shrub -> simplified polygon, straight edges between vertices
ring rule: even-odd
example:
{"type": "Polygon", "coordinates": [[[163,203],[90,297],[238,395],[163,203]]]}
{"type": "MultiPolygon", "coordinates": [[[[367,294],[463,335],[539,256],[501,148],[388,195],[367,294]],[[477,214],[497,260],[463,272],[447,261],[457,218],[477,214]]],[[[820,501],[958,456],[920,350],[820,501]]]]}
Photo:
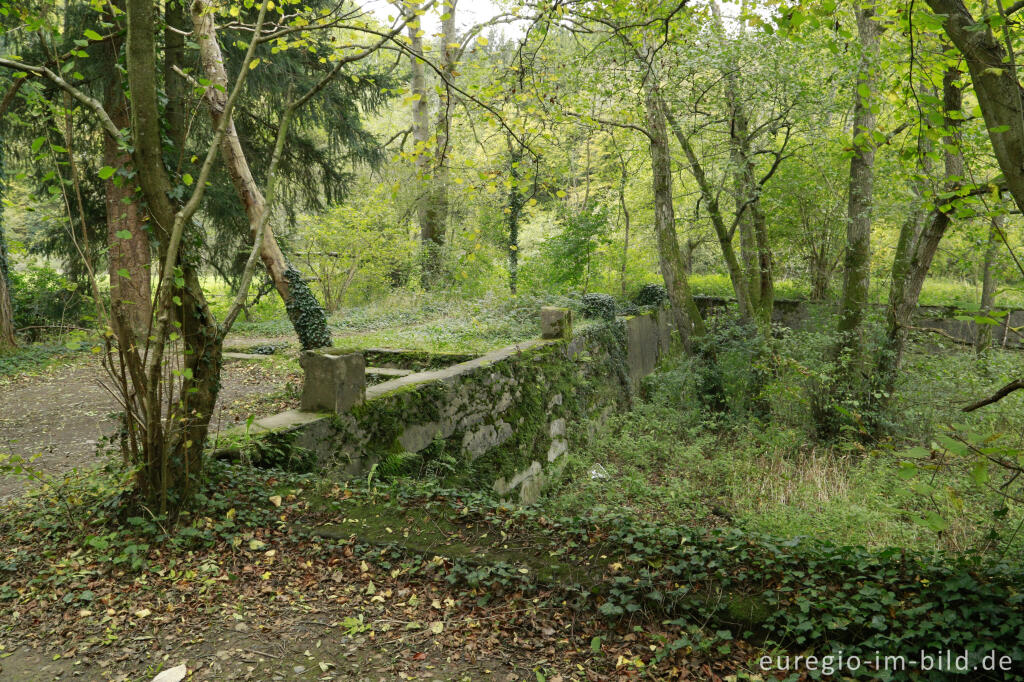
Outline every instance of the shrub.
{"type": "Polygon", "coordinates": [[[86,298],[76,285],[50,266],[31,266],[23,271],[12,269],[10,273],[12,302],[15,328],[28,331],[27,336],[32,340],[38,340],[48,328],[76,326],[83,322],[86,298]]]}
{"type": "Polygon", "coordinates": [[[638,290],[633,299],[634,303],[639,306],[657,306],[662,304],[668,297],[667,291],[663,285],[653,283],[649,283],[644,285],[638,290]]]}
{"type": "Polygon", "coordinates": [[[591,319],[598,319],[611,320],[615,318],[616,314],[616,303],[613,297],[607,294],[597,293],[586,294],[581,297],[580,310],[584,318],[591,319]]]}

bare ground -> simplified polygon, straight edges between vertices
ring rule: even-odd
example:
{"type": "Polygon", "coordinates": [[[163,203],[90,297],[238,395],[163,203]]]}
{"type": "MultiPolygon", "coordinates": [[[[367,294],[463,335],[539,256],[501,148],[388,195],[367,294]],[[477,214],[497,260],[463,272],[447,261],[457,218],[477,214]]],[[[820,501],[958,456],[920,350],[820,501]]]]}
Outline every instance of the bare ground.
{"type": "MultiPolygon", "coordinates": [[[[102,438],[113,433],[118,405],[103,385],[107,378],[97,358],[93,356],[51,368],[38,375],[22,376],[0,386],[0,454],[13,454],[26,458],[35,457],[30,467],[48,475],[57,476],[74,469],[96,466],[105,460],[97,453],[102,438]]],[[[238,422],[244,422],[250,414],[260,417],[297,406],[293,397],[301,385],[301,378],[296,372],[281,369],[262,362],[228,361],[223,369],[221,392],[211,426],[211,435],[238,422]],[[290,387],[290,395],[282,394],[290,387]]],[[[31,482],[26,477],[0,474],[0,503],[21,493],[31,482]]]]}

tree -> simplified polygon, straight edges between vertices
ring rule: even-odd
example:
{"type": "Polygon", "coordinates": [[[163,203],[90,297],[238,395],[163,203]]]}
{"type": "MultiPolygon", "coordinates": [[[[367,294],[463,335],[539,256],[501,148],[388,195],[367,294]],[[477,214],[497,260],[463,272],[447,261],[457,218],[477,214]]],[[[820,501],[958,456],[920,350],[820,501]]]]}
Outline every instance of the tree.
{"type": "MultiPolygon", "coordinates": [[[[936,204],[922,224],[917,218],[917,211],[913,210],[902,225],[892,267],[892,275],[886,323],[886,340],[879,352],[876,367],[881,395],[890,396],[894,388],[913,314],[916,309],[922,288],[940,242],[951,222],[954,202],[936,204]]],[[[962,108],[962,92],[959,82],[961,74],[956,65],[951,65],[942,74],[943,124],[937,132],[943,149],[944,167],[944,189],[947,194],[955,196],[965,177],[964,163],[956,130],[963,119],[962,108]]]]}
{"type": "MultiPolygon", "coordinates": [[[[248,74],[260,64],[256,57],[260,47],[283,36],[346,27],[360,33],[380,36],[371,46],[337,45],[330,71],[297,98],[290,94],[282,109],[265,185],[265,206],[274,206],[277,173],[292,116],[340,74],[344,66],[373,54],[404,27],[404,22],[387,32],[358,20],[360,12],[331,17],[293,15],[269,28],[266,20],[271,0],[262,1],[255,21],[249,28],[246,54],[234,83],[200,86],[227,90],[218,121],[194,181],[175,185],[173,155],[165,155],[165,139],[175,139],[174,131],[167,136],[160,105],[161,90],[155,40],[159,25],[156,3],[152,0],[127,0],[125,63],[131,106],[130,142],[133,162],[158,246],[160,266],[151,333],[140,339],[122,312],[112,327],[117,351],[107,353],[106,364],[124,408],[124,450],[137,469],[136,488],[139,504],[173,517],[189,503],[203,474],[203,448],[219,388],[223,341],[242,308],[259,257],[271,209],[261,211],[253,230],[254,240],[236,295],[222,321],[216,319],[209,308],[199,275],[198,245],[201,241],[192,220],[201,204],[216,161],[248,74]]],[[[0,57],[0,67],[51,82],[72,97],[100,123],[105,134],[124,147],[130,143],[99,100],[87,94],[45,64],[28,64],[8,56],[0,57]]],[[[217,40],[212,24],[205,24],[206,5],[199,5],[197,22],[210,30],[200,38],[213,41],[217,40]]],[[[45,24],[45,16],[32,19],[45,24]]]]}
{"type": "Polygon", "coordinates": [[[451,85],[455,78],[457,64],[464,48],[458,41],[455,24],[457,0],[444,0],[441,7],[440,60],[438,67],[442,83],[438,88],[438,110],[432,130],[430,123],[423,32],[419,16],[424,12],[419,2],[410,3],[407,9],[411,80],[409,93],[412,100],[412,129],[415,148],[414,155],[420,186],[415,203],[422,248],[422,282],[427,289],[435,286],[440,279],[449,208],[448,200],[449,142],[454,103],[451,93],[451,85]]]}
{"type": "Polygon", "coordinates": [[[856,9],[856,22],[861,51],[854,100],[852,131],[853,154],[850,160],[846,242],[844,254],[844,274],[838,324],[839,342],[835,351],[836,357],[845,352],[856,352],[860,345],[857,335],[867,307],[870,287],[871,228],[874,182],[875,141],[873,135],[876,124],[875,103],[875,70],[879,52],[881,31],[873,6],[864,5],[856,9]]]}
{"type": "Polygon", "coordinates": [[[0,350],[12,348],[17,345],[15,334],[13,315],[13,308],[11,300],[8,255],[4,223],[4,204],[6,191],[6,174],[4,164],[4,145],[0,141],[0,350]]]}

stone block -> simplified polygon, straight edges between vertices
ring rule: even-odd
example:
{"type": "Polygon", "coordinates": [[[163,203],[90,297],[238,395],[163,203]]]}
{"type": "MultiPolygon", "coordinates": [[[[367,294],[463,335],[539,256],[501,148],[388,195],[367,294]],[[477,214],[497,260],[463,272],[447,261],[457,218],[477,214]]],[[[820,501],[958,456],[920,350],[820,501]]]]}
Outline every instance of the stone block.
{"type": "Polygon", "coordinates": [[[302,411],[324,411],[341,413],[365,401],[366,381],[365,362],[361,353],[351,353],[339,355],[332,355],[317,351],[304,351],[299,360],[305,374],[301,406],[302,411]]]}
{"type": "Polygon", "coordinates": [[[567,339],[572,337],[572,318],[571,311],[565,308],[549,307],[541,307],[541,335],[543,339],[567,339]]]}

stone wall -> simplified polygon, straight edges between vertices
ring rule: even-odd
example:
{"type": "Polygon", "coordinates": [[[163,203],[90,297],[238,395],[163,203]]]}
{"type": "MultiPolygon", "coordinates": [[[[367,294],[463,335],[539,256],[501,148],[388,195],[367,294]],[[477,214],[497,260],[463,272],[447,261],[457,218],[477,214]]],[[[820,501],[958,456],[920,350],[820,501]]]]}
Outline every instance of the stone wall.
{"type": "MultiPolygon", "coordinates": [[[[957,306],[919,306],[914,317],[913,325],[923,329],[936,330],[945,336],[963,344],[973,345],[976,341],[979,324],[972,319],[956,319],[964,316],[957,306]]],[[[834,311],[834,304],[788,299],[775,299],[773,311],[773,321],[783,326],[791,328],[801,328],[813,319],[823,319],[834,311]]],[[[1024,330],[1024,310],[999,309],[1007,314],[999,320],[999,325],[992,325],[992,346],[1008,348],[1024,348],[1024,337],[1015,330],[1024,330]]],[[[704,314],[733,305],[735,300],[721,297],[696,296],[698,309],[704,314]]],[[[874,304],[873,308],[880,314],[884,314],[886,305],[874,304]]]]}
{"type": "MultiPolygon", "coordinates": [[[[530,340],[443,368],[415,372],[365,387],[365,400],[350,406],[334,398],[333,387],[311,386],[306,389],[345,407],[336,413],[290,411],[254,422],[248,434],[257,439],[272,438],[312,453],[321,467],[338,467],[349,476],[364,476],[375,466],[381,471],[405,460],[426,464],[433,460],[446,462],[457,485],[492,487],[496,492],[528,502],[536,498],[551,467],[557,466],[572,442],[582,442],[611,411],[626,408],[640,379],[651,372],[670,348],[670,315],[663,310],[584,326],[559,338],[530,340]],[[421,458],[412,458],[407,453],[419,453],[421,458]]],[[[303,363],[312,368],[336,363],[317,360],[303,363]]],[[[565,319],[565,329],[571,329],[571,319],[565,319]]],[[[324,355],[341,355],[339,350],[324,355]]]]}

